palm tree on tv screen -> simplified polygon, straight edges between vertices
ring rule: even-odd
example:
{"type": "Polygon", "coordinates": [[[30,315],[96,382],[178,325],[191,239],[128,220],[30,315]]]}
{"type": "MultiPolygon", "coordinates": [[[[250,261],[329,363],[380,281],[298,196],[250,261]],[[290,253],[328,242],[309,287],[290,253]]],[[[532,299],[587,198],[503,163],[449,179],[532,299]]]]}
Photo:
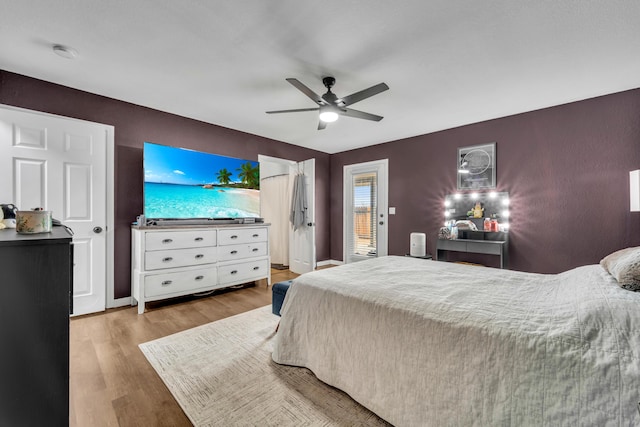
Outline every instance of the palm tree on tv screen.
{"type": "Polygon", "coordinates": [[[232,176],[232,172],[230,172],[225,168],[224,168],[217,172],[217,178],[220,183],[224,185],[228,185],[230,182],[230,177],[232,176]]]}
{"type": "Polygon", "coordinates": [[[238,169],[240,178],[243,184],[248,188],[259,189],[259,166],[254,167],[250,162],[246,162],[238,169]]]}

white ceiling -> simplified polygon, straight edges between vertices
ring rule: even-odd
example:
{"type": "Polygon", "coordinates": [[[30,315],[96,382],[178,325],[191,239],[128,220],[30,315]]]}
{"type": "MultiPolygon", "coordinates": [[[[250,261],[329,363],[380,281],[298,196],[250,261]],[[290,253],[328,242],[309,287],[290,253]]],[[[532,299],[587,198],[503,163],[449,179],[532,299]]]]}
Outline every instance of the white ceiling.
{"type": "Polygon", "coordinates": [[[334,153],[615,92],[640,87],[640,0],[417,0],[321,1],[287,0],[188,1],[160,0],[76,0],[54,1],[30,0],[0,0],[0,68],[40,79],[328,153],[334,153]],[[328,74],[337,78],[333,91],[340,97],[384,81],[391,89],[352,106],[357,109],[384,116],[380,123],[345,117],[318,132],[316,112],[267,115],[264,111],[314,107],[313,102],[284,80],[293,76],[321,95],[325,90],[320,79],[328,74]],[[80,53],[75,61],[62,58],[52,53],[54,43],[73,47],[80,53]]]}

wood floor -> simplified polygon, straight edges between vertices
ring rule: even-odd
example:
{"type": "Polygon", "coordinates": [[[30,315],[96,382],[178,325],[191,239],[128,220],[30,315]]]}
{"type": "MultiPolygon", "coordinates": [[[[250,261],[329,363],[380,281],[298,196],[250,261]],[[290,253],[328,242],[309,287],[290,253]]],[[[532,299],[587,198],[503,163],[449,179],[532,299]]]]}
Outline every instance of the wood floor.
{"type": "MultiPolygon", "coordinates": [[[[70,319],[70,426],[191,426],[190,422],[156,373],[138,348],[138,344],[270,304],[271,300],[271,288],[267,288],[264,280],[257,285],[234,290],[220,291],[209,297],[189,297],[147,304],[147,309],[144,315],[137,315],[137,307],[127,307],[109,310],[104,313],[70,319]]],[[[272,283],[297,277],[288,270],[272,270],[272,283]]]]}

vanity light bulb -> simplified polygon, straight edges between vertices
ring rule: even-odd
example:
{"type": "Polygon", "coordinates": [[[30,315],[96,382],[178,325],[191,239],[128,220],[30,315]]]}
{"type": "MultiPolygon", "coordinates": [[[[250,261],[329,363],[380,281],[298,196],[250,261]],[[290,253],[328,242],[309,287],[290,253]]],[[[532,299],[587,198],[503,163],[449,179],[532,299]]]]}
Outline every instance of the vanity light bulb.
{"type": "Polygon", "coordinates": [[[448,218],[450,216],[450,212],[447,210],[445,210],[445,217],[448,218]]]}
{"type": "Polygon", "coordinates": [[[497,193],[494,191],[493,191],[489,193],[489,197],[492,199],[496,198],[497,197],[497,193]]]}
{"type": "Polygon", "coordinates": [[[472,193],[471,196],[472,199],[474,200],[478,198],[478,193],[472,193]]]}
{"type": "Polygon", "coordinates": [[[502,217],[505,218],[509,218],[510,212],[508,210],[504,210],[502,213],[502,217]]]}
{"type": "Polygon", "coordinates": [[[508,198],[506,198],[502,200],[503,207],[504,206],[509,206],[510,202],[508,198]]]}
{"type": "Polygon", "coordinates": [[[461,199],[462,195],[460,193],[456,193],[454,196],[455,199],[457,200],[461,199]]]}
{"type": "Polygon", "coordinates": [[[451,201],[448,199],[446,199],[444,203],[445,208],[446,207],[450,207],[451,205],[451,201]]]}

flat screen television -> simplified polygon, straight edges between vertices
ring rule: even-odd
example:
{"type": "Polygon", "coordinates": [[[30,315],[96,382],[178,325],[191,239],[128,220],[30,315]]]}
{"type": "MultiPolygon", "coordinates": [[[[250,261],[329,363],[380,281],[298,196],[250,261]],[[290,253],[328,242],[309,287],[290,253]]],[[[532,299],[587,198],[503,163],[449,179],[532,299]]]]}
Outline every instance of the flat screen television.
{"type": "Polygon", "coordinates": [[[171,146],[166,146],[148,142],[144,142],[144,214],[147,219],[221,219],[254,218],[260,217],[259,166],[258,162],[171,146]]]}

